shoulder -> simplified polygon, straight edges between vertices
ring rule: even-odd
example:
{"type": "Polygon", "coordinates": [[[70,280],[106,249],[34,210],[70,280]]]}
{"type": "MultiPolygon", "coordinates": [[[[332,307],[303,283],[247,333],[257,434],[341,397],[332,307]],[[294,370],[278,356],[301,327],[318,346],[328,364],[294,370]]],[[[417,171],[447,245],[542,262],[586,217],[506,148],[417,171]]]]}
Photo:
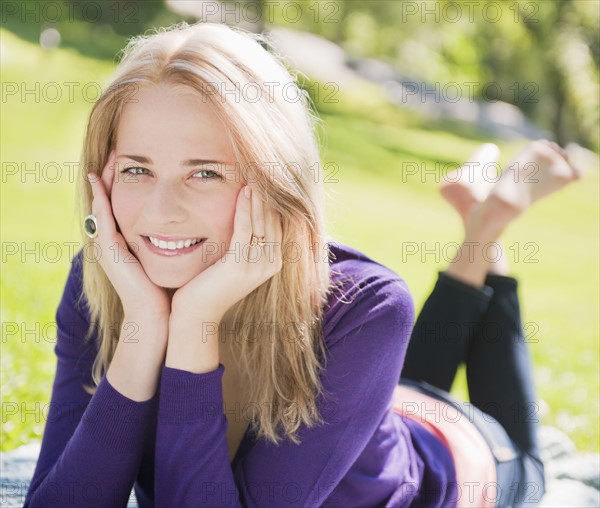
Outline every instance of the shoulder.
{"type": "Polygon", "coordinates": [[[381,298],[394,299],[396,303],[412,305],[412,297],[406,281],[396,272],[390,268],[374,260],[363,253],[347,245],[337,242],[328,242],[331,274],[330,306],[334,306],[339,301],[343,304],[348,304],[356,300],[368,299],[373,303],[381,298]]]}
{"type": "Polygon", "coordinates": [[[397,273],[390,268],[374,260],[363,253],[347,245],[331,240],[328,244],[330,257],[331,281],[328,303],[324,315],[323,330],[328,344],[334,331],[340,327],[351,329],[361,326],[370,321],[377,320],[379,325],[403,335],[410,333],[414,319],[414,306],[412,297],[406,281],[397,273]]]}
{"type": "Polygon", "coordinates": [[[77,314],[80,318],[89,321],[89,310],[86,299],[83,292],[83,251],[79,250],[75,255],[71,261],[71,265],[64,289],[62,298],[57,312],[66,311],[77,314]]]}
{"type": "Polygon", "coordinates": [[[71,261],[71,265],[64,288],[62,297],[56,312],[56,320],[58,331],[55,351],[59,357],[79,357],[83,354],[91,356],[96,352],[96,340],[90,340],[86,339],[90,326],[91,320],[89,307],[83,291],[83,265],[84,261],[82,252],[80,249],[71,261]]]}

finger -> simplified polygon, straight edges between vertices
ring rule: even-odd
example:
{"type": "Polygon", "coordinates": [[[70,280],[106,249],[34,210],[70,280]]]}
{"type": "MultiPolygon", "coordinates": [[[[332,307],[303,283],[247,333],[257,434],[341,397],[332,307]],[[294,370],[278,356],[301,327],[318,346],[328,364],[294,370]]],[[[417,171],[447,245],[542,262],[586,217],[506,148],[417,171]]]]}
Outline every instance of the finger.
{"type": "Polygon", "coordinates": [[[92,214],[98,219],[102,212],[104,207],[105,193],[103,184],[98,174],[99,173],[91,172],[87,174],[87,178],[90,184],[91,189],[93,197],[91,205],[92,210],[92,214]]]}
{"type": "Polygon", "coordinates": [[[272,252],[270,259],[281,267],[282,259],[282,244],[283,238],[282,223],[280,214],[270,207],[267,215],[266,222],[267,226],[266,231],[268,245],[271,246],[270,252],[272,252]]]}
{"type": "Polygon", "coordinates": [[[116,150],[111,150],[110,154],[106,164],[102,171],[101,178],[104,184],[107,196],[110,198],[112,191],[113,183],[115,178],[116,168],[116,150]]]}
{"type": "Polygon", "coordinates": [[[136,259],[131,253],[123,236],[117,231],[111,205],[102,178],[98,178],[96,174],[88,174],[94,198],[92,204],[92,213],[96,216],[97,226],[97,235],[93,240],[99,247],[100,262],[110,280],[118,291],[127,285],[129,276],[135,269],[132,264],[136,259]]]}
{"type": "Polygon", "coordinates": [[[276,235],[275,222],[274,213],[272,207],[265,204],[263,205],[264,219],[264,231],[263,236],[265,236],[265,239],[268,244],[272,244],[277,240],[276,235]]]}
{"type": "Polygon", "coordinates": [[[101,233],[104,236],[112,230],[114,229],[114,220],[112,217],[112,213],[111,208],[102,179],[95,173],[88,174],[88,176],[92,190],[93,195],[92,208],[93,215],[95,215],[98,222],[99,228],[98,237],[101,233]],[[111,227],[111,221],[113,222],[111,227]]]}
{"type": "Polygon", "coordinates": [[[265,236],[265,220],[264,205],[263,201],[258,192],[253,190],[252,194],[251,203],[252,231],[253,235],[260,238],[265,236]]]}
{"type": "Polygon", "coordinates": [[[282,239],[281,216],[272,205],[263,202],[264,215],[265,219],[265,233],[266,241],[270,243],[272,242],[281,244],[282,239]]]}
{"type": "Polygon", "coordinates": [[[239,245],[242,249],[249,244],[252,231],[251,206],[251,199],[252,191],[249,186],[244,186],[240,191],[237,198],[234,220],[234,229],[231,242],[230,250],[234,250],[239,245]],[[246,190],[250,194],[250,198],[246,196],[246,190]]]}

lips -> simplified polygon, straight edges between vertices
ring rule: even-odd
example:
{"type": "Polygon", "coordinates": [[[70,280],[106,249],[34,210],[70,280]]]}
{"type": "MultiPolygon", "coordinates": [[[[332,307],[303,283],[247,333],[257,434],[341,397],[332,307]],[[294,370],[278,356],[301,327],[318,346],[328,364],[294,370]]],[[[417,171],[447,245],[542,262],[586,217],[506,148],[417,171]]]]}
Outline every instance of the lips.
{"type": "Polygon", "coordinates": [[[179,256],[188,254],[194,251],[202,245],[206,240],[206,238],[172,238],[152,236],[143,236],[144,242],[150,251],[156,254],[168,257],[179,256]]]}

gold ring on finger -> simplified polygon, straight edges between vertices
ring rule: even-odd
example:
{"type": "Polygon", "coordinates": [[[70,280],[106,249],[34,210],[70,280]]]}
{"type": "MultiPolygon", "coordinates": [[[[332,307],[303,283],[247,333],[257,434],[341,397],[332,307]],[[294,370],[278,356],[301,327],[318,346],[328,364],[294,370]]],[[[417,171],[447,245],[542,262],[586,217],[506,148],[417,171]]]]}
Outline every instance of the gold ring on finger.
{"type": "Polygon", "coordinates": [[[251,235],[250,247],[251,246],[257,246],[257,245],[261,247],[265,245],[265,238],[264,236],[258,237],[254,235],[251,235]]]}

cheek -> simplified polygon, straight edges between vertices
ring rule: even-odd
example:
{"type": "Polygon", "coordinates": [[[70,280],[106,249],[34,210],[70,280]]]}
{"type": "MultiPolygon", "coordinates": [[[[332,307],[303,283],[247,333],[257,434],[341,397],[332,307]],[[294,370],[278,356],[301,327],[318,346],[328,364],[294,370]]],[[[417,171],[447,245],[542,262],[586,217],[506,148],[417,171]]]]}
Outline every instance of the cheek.
{"type": "Polygon", "coordinates": [[[234,225],[237,196],[235,193],[228,193],[227,195],[212,199],[208,198],[204,200],[196,206],[196,216],[201,217],[210,224],[213,231],[220,236],[221,240],[229,239],[233,233],[234,225]]]}
{"type": "Polygon", "coordinates": [[[122,233],[127,234],[130,226],[133,222],[136,215],[136,211],[138,207],[136,199],[121,185],[115,184],[112,190],[111,197],[111,201],[113,213],[122,233]]]}

